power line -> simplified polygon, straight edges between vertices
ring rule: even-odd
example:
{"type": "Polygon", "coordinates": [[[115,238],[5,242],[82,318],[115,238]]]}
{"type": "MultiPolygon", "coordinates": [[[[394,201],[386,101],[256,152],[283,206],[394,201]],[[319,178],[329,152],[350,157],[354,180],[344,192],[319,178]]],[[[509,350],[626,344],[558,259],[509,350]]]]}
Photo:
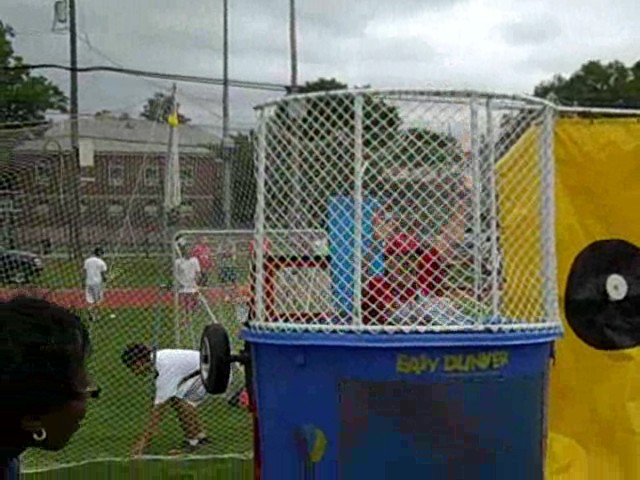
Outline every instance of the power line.
{"type": "MultiPolygon", "coordinates": [[[[65,65],[44,63],[42,64],[27,64],[8,66],[0,66],[0,71],[16,71],[46,69],[50,69],[81,73],[104,72],[134,76],[138,77],[162,79],[188,83],[215,85],[224,85],[223,79],[208,77],[164,73],[103,65],[73,68],[65,65]]],[[[228,79],[228,85],[237,88],[282,92],[287,90],[287,86],[280,84],[264,82],[237,80],[228,79]]]]}

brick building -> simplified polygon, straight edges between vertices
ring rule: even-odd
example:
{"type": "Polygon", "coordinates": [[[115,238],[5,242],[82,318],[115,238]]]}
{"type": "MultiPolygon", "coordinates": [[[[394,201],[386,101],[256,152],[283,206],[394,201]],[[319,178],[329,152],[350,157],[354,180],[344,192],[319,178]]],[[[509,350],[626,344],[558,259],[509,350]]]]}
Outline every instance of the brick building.
{"type": "MultiPolygon", "coordinates": [[[[81,239],[83,246],[99,243],[123,250],[157,245],[161,237],[164,177],[168,148],[169,129],[167,125],[136,119],[118,119],[110,117],[82,118],[79,123],[80,162],[81,166],[80,209],[81,239]]],[[[22,141],[13,149],[0,191],[0,243],[21,248],[37,249],[50,242],[53,249],[61,250],[69,243],[69,226],[73,220],[72,207],[73,178],[70,157],[70,121],[53,123],[47,130],[22,141]]],[[[204,129],[196,126],[182,125],[179,129],[179,145],[181,170],[182,202],[175,223],[176,228],[220,228],[222,224],[222,188],[223,164],[213,145],[217,143],[215,137],[204,129]]]]}

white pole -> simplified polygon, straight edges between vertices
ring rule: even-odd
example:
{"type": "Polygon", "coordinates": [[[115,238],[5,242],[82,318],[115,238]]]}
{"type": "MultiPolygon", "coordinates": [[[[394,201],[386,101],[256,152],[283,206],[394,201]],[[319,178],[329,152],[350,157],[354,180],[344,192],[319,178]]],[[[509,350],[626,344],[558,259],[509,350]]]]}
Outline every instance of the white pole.
{"type": "Polygon", "coordinates": [[[541,249],[543,273],[544,322],[559,323],[559,307],[557,293],[557,275],[555,229],[555,171],[554,138],[555,113],[553,107],[547,106],[543,112],[543,120],[541,133],[539,138],[541,187],[541,225],[542,230],[541,237],[542,242],[541,249]]]}
{"type": "Polygon", "coordinates": [[[172,262],[171,266],[172,278],[171,280],[172,284],[174,311],[174,324],[176,344],[176,348],[179,348],[181,336],[180,337],[179,318],[180,313],[179,310],[180,305],[179,302],[179,296],[177,284],[177,281],[175,277],[175,266],[177,258],[176,251],[176,238],[174,237],[172,241],[171,249],[172,255],[172,262]]]}
{"type": "Polygon", "coordinates": [[[353,313],[354,325],[358,326],[362,326],[362,240],[363,206],[363,108],[364,99],[361,94],[356,94],[354,101],[355,118],[354,131],[354,174],[355,178],[354,187],[354,280],[353,313]]]}
{"type": "Polygon", "coordinates": [[[496,161],[496,151],[494,123],[492,104],[492,100],[488,99],[486,104],[487,140],[489,150],[488,155],[489,182],[490,204],[490,233],[491,255],[492,270],[491,271],[491,296],[492,318],[495,319],[499,317],[500,313],[500,300],[499,277],[501,263],[499,255],[498,242],[498,209],[497,200],[496,161]]]}
{"type": "Polygon", "coordinates": [[[265,210],[266,142],[266,130],[267,114],[264,109],[260,109],[257,127],[257,134],[258,140],[256,166],[257,183],[256,194],[255,236],[256,274],[255,283],[255,302],[256,310],[255,320],[258,325],[264,322],[264,270],[264,256],[265,210]]]}
{"type": "MultiPolygon", "coordinates": [[[[481,244],[482,238],[482,222],[481,213],[482,189],[481,166],[480,152],[479,129],[479,116],[477,99],[475,96],[470,99],[470,124],[473,182],[474,204],[473,215],[474,219],[473,223],[474,253],[474,299],[477,305],[481,305],[481,300],[482,254],[481,244]]],[[[476,316],[478,312],[476,309],[476,316]]]]}

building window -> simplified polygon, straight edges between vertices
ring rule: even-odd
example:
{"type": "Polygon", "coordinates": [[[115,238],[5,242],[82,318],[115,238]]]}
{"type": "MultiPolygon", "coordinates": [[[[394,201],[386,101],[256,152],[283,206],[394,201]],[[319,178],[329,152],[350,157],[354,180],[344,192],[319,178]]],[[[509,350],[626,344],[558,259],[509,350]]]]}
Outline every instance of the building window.
{"type": "Polygon", "coordinates": [[[39,161],[35,166],[35,181],[37,185],[50,185],[52,178],[52,169],[51,165],[47,162],[43,161],[39,161]]]}
{"type": "Polygon", "coordinates": [[[36,215],[44,217],[44,216],[48,216],[50,211],[50,207],[49,204],[45,203],[41,203],[37,205],[36,205],[33,211],[37,214],[36,215]]]}
{"type": "Polygon", "coordinates": [[[108,212],[109,217],[114,218],[122,217],[124,213],[124,207],[122,204],[116,203],[112,203],[108,205],[107,214],[108,212]]]}
{"type": "Polygon", "coordinates": [[[1,198],[0,201],[0,212],[9,212],[13,211],[13,199],[9,198],[1,198]]]}
{"type": "Polygon", "coordinates": [[[124,185],[125,173],[124,165],[120,162],[116,162],[110,161],[108,167],[108,180],[109,186],[114,186],[116,187],[124,185]]]}
{"type": "Polygon", "coordinates": [[[180,174],[181,184],[185,186],[193,186],[195,179],[195,165],[181,165],[180,174]]]}
{"type": "Polygon", "coordinates": [[[144,212],[147,217],[157,217],[159,212],[159,209],[158,205],[153,204],[149,204],[144,207],[144,212]]]}
{"type": "Polygon", "coordinates": [[[180,205],[179,210],[179,214],[181,218],[188,218],[193,216],[194,212],[194,208],[192,204],[190,203],[184,203],[180,205]]]}
{"type": "Polygon", "coordinates": [[[144,172],[144,182],[145,186],[158,186],[160,183],[160,170],[158,166],[153,165],[151,166],[146,166],[144,172]]]}

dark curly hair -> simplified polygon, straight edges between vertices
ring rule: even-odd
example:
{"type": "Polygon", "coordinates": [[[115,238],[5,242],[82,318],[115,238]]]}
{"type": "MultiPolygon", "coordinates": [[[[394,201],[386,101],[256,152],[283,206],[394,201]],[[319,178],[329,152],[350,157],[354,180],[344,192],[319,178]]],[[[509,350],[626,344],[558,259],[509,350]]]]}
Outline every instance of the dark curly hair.
{"type": "Polygon", "coordinates": [[[150,361],[150,356],[153,351],[151,348],[143,344],[129,344],[124,349],[121,354],[121,361],[127,368],[131,369],[137,362],[142,361],[150,361]]]}
{"type": "Polygon", "coordinates": [[[0,408],[3,423],[12,417],[16,418],[25,414],[39,414],[46,413],[72,399],[77,392],[77,378],[84,368],[86,359],[91,349],[89,334],[79,317],[71,311],[41,298],[19,296],[7,301],[0,302],[0,408]]]}

